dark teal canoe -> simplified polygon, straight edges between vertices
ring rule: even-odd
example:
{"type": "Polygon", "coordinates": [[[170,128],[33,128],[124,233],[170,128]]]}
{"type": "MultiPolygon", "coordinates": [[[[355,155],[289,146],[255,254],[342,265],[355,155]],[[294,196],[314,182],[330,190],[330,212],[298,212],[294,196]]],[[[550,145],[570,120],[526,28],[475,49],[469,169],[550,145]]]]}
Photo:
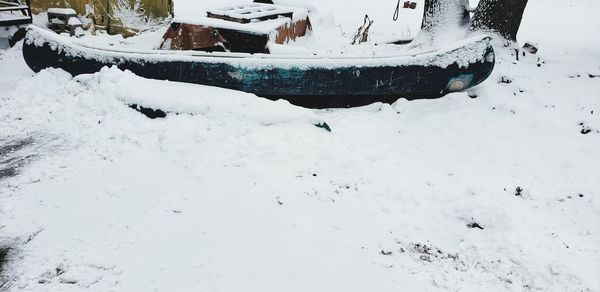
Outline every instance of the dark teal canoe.
{"type": "Polygon", "coordinates": [[[484,81],[494,69],[495,55],[488,36],[473,37],[441,50],[415,55],[375,57],[327,58],[316,56],[301,57],[260,54],[226,53],[212,53],[192,51],[120,50],[95,48],[76,43],[75,39],[59,35],[32,25],[28,30],[23,47],[23,55],[28,66],[36,72],[52,67],[62,69],[74,75],[95,73],[105,66],[116,66],[123,70],[129,70],[142,77],[214,86],[243,91],[272,99],[285,99],[297,105],[316,108],[357,106],[378,102],[394,102],[399,98],[415,99],[440,97],[448,93],[466,90],[484,81]]]}

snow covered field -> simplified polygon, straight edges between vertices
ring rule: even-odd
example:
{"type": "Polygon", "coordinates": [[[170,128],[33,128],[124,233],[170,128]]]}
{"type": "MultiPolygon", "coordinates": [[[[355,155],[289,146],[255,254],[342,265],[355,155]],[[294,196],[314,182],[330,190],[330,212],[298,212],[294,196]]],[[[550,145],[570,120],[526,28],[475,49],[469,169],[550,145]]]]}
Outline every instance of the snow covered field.
{"type": "MultiPolygon", "coordinates": [[[[0,51],[0,263],[0,290],[15,291],[570,291],[600,291],[600,38],[600,2],[593,0],[530,0],[519,38],[539,45],[539,54],[521,57],[519,62],[502,50],[493,76],[472,94],[458,93],[436,100],[377,104],[355,109],[307,110],[282,101],[272,102],[245,93],[171,82],[147,80],[113,69],[74,78],[59,69],[33,74],[25,64],[19,47],[0,51]],[[135,102],[180,112],[152,121],[127,106],[135,102]],[[326,122],[332,132],[314,126],[326,122]]],[[[378,25],[374,37],[387,38],[399,27],[414,27],[413,21],[392,23],[393,2],[378,6],[367,0],[329,0],[325,6],[314,0],[320,15],[335,15],[333,24],[315,16],[328,33],[315,32],[314,39],[330,35],[339,24],[342,28],[360,25],[366,5],[378,25]]],[[[196,1],[176,0],[176,11],[190,11],[196,1]]]]}

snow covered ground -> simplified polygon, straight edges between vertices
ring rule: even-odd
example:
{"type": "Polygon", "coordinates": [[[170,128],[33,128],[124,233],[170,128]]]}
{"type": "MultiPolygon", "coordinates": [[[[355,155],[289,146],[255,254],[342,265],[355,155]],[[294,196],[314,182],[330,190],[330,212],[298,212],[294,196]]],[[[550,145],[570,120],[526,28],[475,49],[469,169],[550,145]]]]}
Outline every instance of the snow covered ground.
{"type": "MultiPolygon", "coordinates": [[[[74,78],[60,70],[46,70],[36,75],[25,66],[19,47],[0,51],[0,263],[6,254],[0,274],[0,290],[17,291],[549,291],[600,291],[600,38],[600,2],[593,0],[530,0],[519,39],[537,44],[540,52],[516,59],[504,50],[493,76],[470,95],[461,92],[436,100],[376,104],[355,109],[307,110],[281,101],[273,102],[243,93],[193,85],[147,80],[113,69],[74,78]],[[127,106],[133,102],[180,112],[152,121],[127,106]],[[314,126],[326,122],[332,132],[314,126]]],[[[320,13],[335,13],[335,25],[362,21],[362,6],[391,19],[395,2],[380,8],[365,0],[329,0],[320,13]]],[[[176,9],[193,6],[194,1],[176,1],[176,9]]],[[[382,24],[380,34],[397,27],[382,24]]]]}

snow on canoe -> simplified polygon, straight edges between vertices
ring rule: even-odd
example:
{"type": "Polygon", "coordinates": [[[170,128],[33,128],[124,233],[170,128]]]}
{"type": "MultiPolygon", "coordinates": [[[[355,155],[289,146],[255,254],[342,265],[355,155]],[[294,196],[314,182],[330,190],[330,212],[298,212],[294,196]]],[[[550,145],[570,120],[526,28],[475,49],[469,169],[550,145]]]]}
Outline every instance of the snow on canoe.
{"type": "Polygon", "coordinates": [[[440,97],[450,92],[463,91],[484,81],[492,72],[496,60],[489,36],[478,36],[470,38],[443,49],[432,52],[415,55],[371,57],[355,57],[285,56],[262,54],[230,53],[212,53],[191,51],[129,50],[95,48],[81,44],[70,38],[30,25],[23,48],[23,54],[26,62],[31,69],[37,72],[49,67],[60,68],[74,75],[99,72],[103,66],[116,66],[123,70],[129,70],[142,77],[154,79],[184,82],[227,88],[251,93],[271,99],[284,99],[301,106],[322,108],[359,106],[375,102],[393,102],[399,98],[415,99],[440,97]]]}

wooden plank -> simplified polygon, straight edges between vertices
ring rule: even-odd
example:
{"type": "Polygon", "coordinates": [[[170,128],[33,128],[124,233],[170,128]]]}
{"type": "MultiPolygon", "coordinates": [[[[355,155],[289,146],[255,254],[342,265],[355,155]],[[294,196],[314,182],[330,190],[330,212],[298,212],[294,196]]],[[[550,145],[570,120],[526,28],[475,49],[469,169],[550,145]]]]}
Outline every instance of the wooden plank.
{"type": "Polygon", "coordinates": [[[11,5],[22,5],[21,2],[22,1],[16,0],[10,1],[4,0],[0,0],[0,4],[11,5]]]}
{"type": "Polygon", "coordinates": [[[11,6],[18,6],[21,4],[17,2],[12,2],[4,1],[0,0],[0,4],[11,6]]]}
{"type": "Polygon", "coordinates": [[[10,26],[17,25],[28,24],[32,23],[32,18],[28,16],[23,16],[21,17],[14,17],[7,20],[6,19],[4,20],[0,19],[0,26],[10,26]]]}
{"type": "Polygon", "coordinates": [[[0,26],[10,26],[17,25],[28,24],[32,23],[31,11],[27,0],[23,1],[16,0],[12,1],[0,0],[0,5],[7,5],[4,7],[0,7],[0,12],[19,12],[23,15],[8,15],[0,16],[0,26]]]}
{"type": "Polygon", "coordinates": [[[211,12],[207,12],[207,17],[211,18],[220,19],[233,22],[242,23],[249,23],[252,22],[248,19],[241,19],[228,16],[225,15],[215,14],[211,12]]]}
{"type": "Polygon", "coordinates": [[[27,10],[29,7],[25,5],[20,5],[22,6],[16,6],[4,7],[0,7],[0,11],[16,11],[27,10]]]}
{"type": "Polygon", "coordinates": [[[272,19],[276,19],[280,16],[286,17],[292,19],[293,15],[293,12],[289,12],[291,13],[278,14],[274,15],[267,15],[262,17],[256,18],[254,19],[257,19],[261,21],[272,19]]]}

